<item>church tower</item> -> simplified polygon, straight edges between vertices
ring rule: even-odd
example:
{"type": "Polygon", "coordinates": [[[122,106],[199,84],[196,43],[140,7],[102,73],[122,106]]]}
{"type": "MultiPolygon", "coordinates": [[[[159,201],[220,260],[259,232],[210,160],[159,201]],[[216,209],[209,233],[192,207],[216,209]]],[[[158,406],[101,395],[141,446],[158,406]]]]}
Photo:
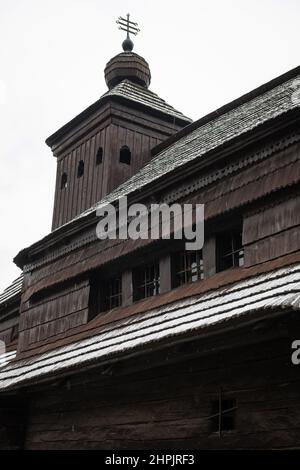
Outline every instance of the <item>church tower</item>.
{"type": "Polygon", "coordinates": [[[128,14],[126,19],[120,18],[118,22],[128,34],[122,45],[123,51],[114,57],[107,63],[104,73],[108,91],[94,103],[57,131],[46,140],[57,160],[57,168],[52,230],[58,228],[98,202],[107,194],[134,174],[152,158],[151,150],[158,144],[191,122],[191,120],[168,104],[149,89],[151,78],[149,65],[144,58],[133,52],[133,44],[128,33],[136,34],[138,31],[136,23],[130,22],[128,14]]]}

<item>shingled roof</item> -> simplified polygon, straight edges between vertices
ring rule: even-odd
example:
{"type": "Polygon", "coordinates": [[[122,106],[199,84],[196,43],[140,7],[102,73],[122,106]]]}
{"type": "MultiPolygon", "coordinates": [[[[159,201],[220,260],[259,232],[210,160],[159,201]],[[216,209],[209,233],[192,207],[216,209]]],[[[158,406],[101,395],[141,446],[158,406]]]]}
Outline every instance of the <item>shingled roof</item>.
{"type": "MultiPolygon", "coordinates": [[[[300,100],[294,99],[296,89],[300,82],[300,67],[297,68],[251,92],[232,103],[188,126],[184,130],[179,132],[175,142],[164,148],[142,169],[96,204],[73,219],[74,220],[85,216],[96,210],[97,206],[115,201],[121,197],[142,189],[167,175],[172,173],[195,160],[204,159],[208,153],[236,139],[266,123],[284,115],[293,110],[300,110],[300,100]]],[[[174,140],[171,136],[170,141],[174,140]]]]}
{"type": "MultiPolygon", "coordinates": [[[[300,100],[294,99],[296,90],[300,82],[300,65],[230,103],[190,124],[158,146],[159,151],[152,160],[133,176],[107,195],[100,201],[74,218],[59,227],[29,247],[24,249],[13,260],[21,267],[24,254],[31,248],[51,238],[72,224],[96,211],[98,206],[113,202],[124,196],[128,196],[142,190],[182,169],[187,165],[197,161],[204,160],[209,152],[216,151],[222,146],[230,143],[252,131],[278,118],[282,118],[292,111],[300,111],[300,100]]],[[[141,89],[138,85],[127,86],[126,82],[114,88],[121,94],[126,90],[141,89]]],[[[110,90],[106,95],[111,96],[116,90],[110,90]]],[[[149,93],[153,96],[152,92],[146,89],[145,94],[149,93]]]]}
{"type": "Polygon", "coordinates": [[[75,369],[81,368],[89,364],[106,362],[113,358],[117,358],[141,349],[146,350],[150,346],[162,344],[166,345],[188,335],[199,335],[202,331],[211,332],[211,328],[219,324],[223,327],[238,319],[242,325],[253,320],[255,312],[260,319],[279,311],[300,310],[300,263],[297,263],[243,280],[227,286],[198,295],[173,302],[130,317],[124,318],[104,326],[101,331],[92,336],[70,344],[24,359],[16,359],[0,369],[0,390],[34,383],[40,380],[75,369]]]}
{"type": "Polygon", "coordinates": [[[18,297],[21,293],[23,279],[23,275],[21,275],[11,283],[0,295],[0,309],[4,307],[18,297]]]}
{"type": "Polygon", "coordinates": [[[105,93],[94,103],[84,110],[46,139],[46,144],[52,147],[52,145],[69,131],[73,129],[77,124],[83,121],[103,106],[107,101],[112,100],[124,101],[128,104],[129,103],[147,108],[147,110],[155,114],[159,113],[160,116],[165,116],[166,119],[177,124],[178,120],[182,125],[187,125],[193,121],[167,103],[155,93],[148,89],[130,81],[131,80],[126,79],[105,93]]]}
{"type": "Polygon", "coordinates": [[[122,97],[128,100],[133,101],[147,107],[169,115],[175,119],[186,120],[188,124],[193,121],[184,115],[180,112],[167,103],[155,93],[148,89],[135,83],[134,83],[127,79],[125,79],[109,91],[103,95],[102,99],[109,96],[117,96],[122,97]]]}

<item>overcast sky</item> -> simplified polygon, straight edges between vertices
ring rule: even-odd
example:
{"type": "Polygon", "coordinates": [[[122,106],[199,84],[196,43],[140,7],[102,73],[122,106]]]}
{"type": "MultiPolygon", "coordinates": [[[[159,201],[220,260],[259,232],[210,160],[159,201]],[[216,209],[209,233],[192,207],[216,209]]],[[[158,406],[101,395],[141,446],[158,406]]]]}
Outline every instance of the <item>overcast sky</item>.
{"type": "Polygon", "coordinates": [[[0,86],[1,172],[0,181],[1,211],[0,290],[4,289],[20,272],[11,260],[20,250],[36,241],[50,231],[52,214],[56,163],[44,141],[52,133],[100,97],[106,90],[103,74],[104,66],[110,58],[120,52],[124,33],[119,31],[115,22],[118,16],[130,12],[133,20],[139,23],[141,32],[134,40],[135,50],[149,62],[152,75],[151,89],[172,105],[193,119],[197,119],[227,102],[283,73],[299,64],[300,26],[300,0],[151,0],[109,0],[0,0],[0,86]]]}

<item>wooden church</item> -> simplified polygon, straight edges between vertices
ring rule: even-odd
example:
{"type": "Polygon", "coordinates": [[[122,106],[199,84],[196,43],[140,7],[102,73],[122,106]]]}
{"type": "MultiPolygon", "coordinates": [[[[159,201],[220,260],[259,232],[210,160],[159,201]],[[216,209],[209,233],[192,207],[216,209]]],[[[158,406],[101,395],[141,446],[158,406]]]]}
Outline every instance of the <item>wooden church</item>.
{"type": "MultiPolygon", "coordinates": [[[[145,59],[134,52],[130,37],[123,42],[123,51],[110,60],[104,70],[108,92],[46,140],[57,161],[57,170],[52,230],[47,236],[18,253],[14,261],[23,274],[0,295],[0,339],[6,347],[0,356],[0,449],[284,449],[300,448],[300,367],[292,362],[292,343],[300,337],[300,102],[299,94],[300,66],[193,122],[149,89],[151,77],[149,66],[145,59]],[[202,250],[187,251],[183,240],[119,239],[100,240],[96,234],[98,204],[115,204],[125,195],[130,203],[205,204],[205,240],[202,250]]],[[[134,24],[126,18],[127,32],[134,32],[134,24]]]]}

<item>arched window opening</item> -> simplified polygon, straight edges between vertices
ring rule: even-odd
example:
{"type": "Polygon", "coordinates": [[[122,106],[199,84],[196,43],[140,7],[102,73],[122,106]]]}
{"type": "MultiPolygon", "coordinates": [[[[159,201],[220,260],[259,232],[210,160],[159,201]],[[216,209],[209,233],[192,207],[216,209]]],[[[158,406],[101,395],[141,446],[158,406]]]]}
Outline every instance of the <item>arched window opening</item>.
{"type": "Polygon", "coordinates": [[[79,178],[83,176],[84,172],[84,161],[82,160],[80,160],[78,164],[77,177],[79,178]]]}
{"type": "Polygon", "coordinates": [[[99,147],[96,155],[96,165],[98,165],[102,164],[103,158],[103,148],[101,147],[99,147]]]}
{"type": "Polygon", "coordinates": [[[61,189],[67,188],[67,174],[64,172],[61,177],[61,189]]]}
{"type": "Polygon", "coordinates": [[[129,148],[130,147],[124,146],[120,148],[120,163],[123,163],[129,165],[131,164],[131,152],[129,148]]]}

